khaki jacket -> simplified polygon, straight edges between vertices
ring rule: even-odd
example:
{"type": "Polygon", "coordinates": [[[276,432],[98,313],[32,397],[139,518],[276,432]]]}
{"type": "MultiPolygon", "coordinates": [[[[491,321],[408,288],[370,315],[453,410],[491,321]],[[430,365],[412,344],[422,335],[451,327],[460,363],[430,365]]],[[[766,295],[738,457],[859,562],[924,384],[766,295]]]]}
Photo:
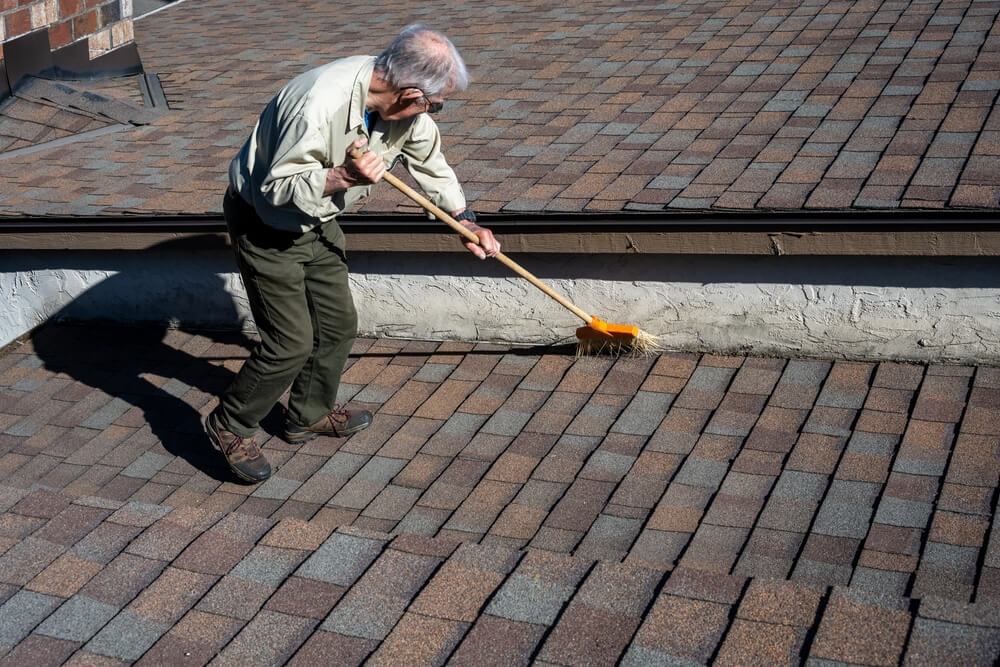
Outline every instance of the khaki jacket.
{"type": "MultiPolygon", "coordinates": [[[[364,124],[363,113],[375,59],[369,56],[354,56],[335,61],[303,73],[285,85],[263,111],[251,135],[230,165],[230,183],[243,199],[252,205],[266,224],[285,231],[305,232],[320,224],[329,222],[355,202],[369,194],[371,186],[357,186],[330,196],[323,196],[327,170],[344,162],[348,147],[357,137],[368,136],[368,147],[379,154],[388,166],[402,153],[406,156],[408,170],[430,199],[446,211],[458,210],[466,205],[462,189],[441,151],[439,129],[427,113],[400,121],[377,120],[370,135],[364,124]]],[[[338,234],[341,248],[343,235],[338,234]]]]}

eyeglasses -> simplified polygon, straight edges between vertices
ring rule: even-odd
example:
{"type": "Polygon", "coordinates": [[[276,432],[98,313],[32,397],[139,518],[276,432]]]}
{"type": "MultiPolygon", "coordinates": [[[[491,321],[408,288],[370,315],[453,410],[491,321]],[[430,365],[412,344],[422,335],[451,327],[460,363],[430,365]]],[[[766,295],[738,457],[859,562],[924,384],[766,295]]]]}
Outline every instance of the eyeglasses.
{"type": "Polygon", "coordinates": [[[414,86],[403,86],[401,90],[411,89],[419,91],[421,93],[421,97],[416,99],[415,101],[423,100],[425,105],[425,112],[432,114],[440,112],[443,108],[443,102],[431,102],[424,91],[418,87],[414,86]]]}

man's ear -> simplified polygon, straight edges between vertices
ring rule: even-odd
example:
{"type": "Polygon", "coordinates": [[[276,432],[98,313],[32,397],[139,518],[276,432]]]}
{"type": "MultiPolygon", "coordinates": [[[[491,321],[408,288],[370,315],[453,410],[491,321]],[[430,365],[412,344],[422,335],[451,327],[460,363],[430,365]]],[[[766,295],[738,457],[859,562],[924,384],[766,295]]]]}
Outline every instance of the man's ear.
{"type": "Polygon", "coordinates": [[[399,91],[399,99],[408,101],[417,99],[423,96],[420,90],[415,88],[406,88],[399,91]]]}

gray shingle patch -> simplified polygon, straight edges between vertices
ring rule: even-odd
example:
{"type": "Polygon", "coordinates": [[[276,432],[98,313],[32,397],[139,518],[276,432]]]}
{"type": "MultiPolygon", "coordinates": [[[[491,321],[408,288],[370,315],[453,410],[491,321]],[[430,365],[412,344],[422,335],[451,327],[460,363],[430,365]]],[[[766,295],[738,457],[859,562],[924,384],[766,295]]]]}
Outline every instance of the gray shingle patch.
{"type": "Polygon", "coordinates": [[[848,585],[853,569],[849,566],[842,566],[803,558],[798,561],[791,577],[796,582],[821,586],[839,585],[844,586],[848,585]]]}
{"type": "Polygon", "coordinates": [[[823,83],[828,85],[837,84],[846,84],[851,82],[858,76],[853,72],[832,72],[824,77],[823,83]]]}
{"type": "Polygon", "coordinates": [[[468,413],[456,412],[439,428],[439,433],[454,435],[463,435],[476,433],[483,424],[488,419],[487,415],[472,414],[468,413]]]}
{"type": "Polygon", "coordinates": [[[675,395],[655,392],[638,391],[610,430],[615,432],[639,435],[651,435],[662,420],[674,399],[675,395]]]}
{"type": "Polygon", "coordinates": [[[774,99],[765,104],[761,111],[770,112],[795,111],[800,106],[800,102],[792,100],[780,100],[774,99]]]}
{"type": "Polygon", "coordinates": [[[815,49],[815,47],[787,47],[781,52],[780,57],[805,57],[811,55],[815,49]]]}
{"type": "Polygon", "coordinates": [[[323,543],[299,569],[297,575],[343,586],[349,586],[366,570],[368,566],[381,552],[384,546],[382,542],[339,533],[335,533],[323,543]]]}
{"type": "Polygon", "coordinates": [[[690,533],[662,531],[648,529],[642,531],[630,551],[630,555],[652,563],[663,563],[672,564],[684,549],[691,537],[690,533]]]}
{"type": "Polygon", "coordinates": [[[943,457],[935,459],[915,458],[911,458],[901,453],[895,460],[892,468],[893,472],[897,472],[916,475],[941,477],[945,471],[947,460],[943,457]]]}
{"type": "Polygon", "coordinates": [[[684,71],[694,69],[692,68],[685,68],[676,70],[664,78],[662,82],[664,84],[684,84],[689,83],[695,79],[700,70],[694,71],[684,71]]]}
{"type": "Polygon", "coordinates": [[[456,366],[452,364],[426,363],[420,369],[413,377],[414,380],[426,382],[437,383],[444,381],[450,374],[456,366]]]}
{"type": "Polygon", "coordinates": [[[950,46],[978,46],[983,43],[986,37],[986,33],[978,31],[965,31],[959,30],[954,34],[949,43],[950,46]]]}
{"type": "Polygon", "coordinates": [[[845,585],[837,587],[830,592],[831,597],[841,598],[872,607],[898,611],[909,611],[910,600],[892,595],[887,595],[872,591],[852,588],[845,585]]]}
{"type": "Polygon", "coordinates": [[[545,148],[542,146],[527,145],[521,144],[513,147],[505,153],[506,156],[513,157],[533,157],[541,152],[545,148]]]}
{"type": "Polygon", "coordinates": [[[17,391],[30,392],[35,391],[41,387],[44,381],[35,378],[25,377],[14,383],[10,388],[17,391]]]}
{"type": "Polygon", "coordinates": [[[801,65],[798,63],[770,63],[764,73],[767,75],[793,74],[798,71],[798,70],[801,65]]]}
{"type": "Polygon", "coordinates": [[[674,480],[677,483],[693,486],[709,488],[717,488],[725,477],[728,470],[728,463],[690,456],[684,463],[674,480]]]}
{"type": "Polygon", "coordinates": [[[642,528],[643,521],[639,519],[632,519],[602,514],[596,518],[579,549],[582,549],[590,542],[597,540],[617,543],[621,545],[623,549],[627,549],[642,528]]]}
{"type": "Polygon", "coordinates": [[[357,393],[353,400],[364,403],[382,404],[388,401],[395,392],[395,388],[378,388],[369,386],[357,393]]]}
{"type": "Polygon", "coordinates": [[[127,525],[145,527],[164,517],[172,511],[173,507],[164,505],[157,505],[150,503],[131,501],[124,505],[108,517],[107,521],[127,525]]]}
{"type": "Polygon", "coordinates": [[[44,366],[44,361],[36,354],[30,354],[24,356],[16,365],[17,367],[31,370],[43,368],[44,366]]]}
{"type": "Polygon", "coordinates": [[[675,189],[679,190],[687,187],[693,179],[692,177],[670,176],[659,176],[652,180],[647,187],[651,189],[675,189]]]}
{"type": "Polygon", "coordinates": [[[431,537],[435,535],[444,523],[450,513],[449,511],[430,508],[415,507],[408,512],[395,528],[395,532],[399,533],[431,537]]]}
{"type": "Polygon", "coordinates": [[[350,402],[357,393],[363,389],[363,385],[341,383],[338,387],[338,389],[336,401],[340,403],[350,402]]]}
{"type": "Polygon", "coordinates": [[[520,574],[515,574],[508,579],[497,593],[486,609],[486,613],[505,618],[509,620],[546,625],[551,625],[557,618],[565,601],[573,594],[575,588],[560,584],[541,578],[535,578],[520,574]]]}
{"type": "Polygon", "coordinates": [[[93,599],[84,595],[75,595],[62,605],[37,628],[35,632],[60,639],[82,643],[87,641],[118,613],[119,608],[93,599]]]}
{"type": "Polygon", "coordinates": [[[620,663],[621,667],[697,667],[703,665],[702,661],[679,657],[633,643],[620,663]]]}
{"type": "Polygon", "coordinates": [[[124,610],[101,629],[84,648],[90,652],[131,661],[138,660],[171,626],[136,614],[128,610],[124,610]]]}
{"type": "Polygon", "coordinates": [[[637,130],[638,124],[634,123],[608,123],[600,132],[601,135],[626,136],[637,130]]]}
{"type": "Polygon", "coordinates": [[[14,646],[27,636],[38,623],[47,616],[63,601],[59,598],[21,589],[0,607],[0,645],[14,646]]]}
{"type": "Polygon", "coordinates": [[[604,123],[577,123],[570,127],[567,131],[562,134],[558,143],[565,144],[577,144],[587,142],[598,134],[604,127],[604,123]]]}
{"type": "Polygon", "coordinates": [[[511,437],[519,435],[524,427],[531,418],[533,414],[517,412],[506,409],[501,409],[494,413],[482,427],[481,432],[489,434],[509,436],[511,437]]]}
{"type": "Polygon", "coordinates": [[[826,501],[847,503],[872,507],[877,499],[882,485],[875,483],[835,479],[831,483],[826,495],[826,501]]]}
{"type": "Polygon", "coordinates": [[[984,80],[966,80],[963,84],[961,88],[962,91],[987,91],[1000,89],[1000,78],[994,78],[996,79],[984,80]]]}
{"type": "Polygon", "coordinates": [[[731,379],[735,373],[735,369],[728,368],[700,366],[695,369],[687,383],[685,388],[708,392],[724,392],[728,386],[731,379]]]}
{"type": "Polygon", "coordinates": [[[106,428],[131,408],[131,404],[120,398],[116,397],[92,414],[79,425],[84,427],[102,430],[106,428]]]}
{"type": "Polygon", "coordinates": [[[822,498],[827,486],[827,477],[821,474],[789,470],[784,470],[775,485],[772,494],[778,497],[793,498],[806,501],[817,502],[822,498]]]}
{"type": "Polygon", "coordinates": [[[847,437],[852,433],[851,429],[828,424],[821,423],[814,412],[810,416],[806,423],[801,430],[806,433],[813,433],[830,436],[847,437]]]}
{"type": "MultiPolygon", "coordinates": [[[[605,451],[597,451],[589,458],[586,468],[594,468],[622,476],[628,473],[632,465],[635,461],[636,457],[605,451]]],[[[585,477],[586,469],[579,474],[585,477]]]]}
{"type": "Polygon", "coordinates": [[[872,433],[861,431],[855,431],[848,442],[847,451],[874,455],[879,456],[890,456],[900,442],[900,437],[896,435],[886,434],[872,433]]]}
{"type": "MultiPolygon", "coordinates": [[[[858,391],[841,391],[833,388],[825,387],[816,400],[816,405],[839,408],[855,409],[859,409],[863,407],[866,396],[866,392],[862,390],[858,391]]],[[[851,169],[856,169],[859,167],[851,167],[851,169]]]]}
{"type": "Polygon", "coordinates": [[[826,104],[801,104],[793,115],[797,117],[824,117],[830,110],[833,106],[826,104]]]}
{"type": "Polygon", "coordinates": [[[505,132],[506,128],[491,126],[481,126],[473,132],[473,136],[477,138],[490,139],[495,139],[505,132]]]}
{"type": "Polygon", "coordinates": [[[824,502],[819,511],[812,527],[812,532],[823,535],[861,539],[867,535],[872,509],[858,504],[835,502],[824,502]]]}
{"type": "Polygon", "coordinates": [[[882,95],[887,96],[915,96],[921,93],[923,89],[921,86],[911,86],[891,85],[885,87],[882,92],[882,95]]]}
{"type": "Polygon", "coordinates": [[[880,594],[901,597],[905,595],[910,578],[910,573],[882,570],[859,566],[855,570],[849,586],[880,594]]]}
{"type": "Polygon", "coordinates": [[[571,448],[579,456],[579,460],[585,460],[600,444],[603,438],[596,436],[585,436],[569,434],[564,434],[557,442],[557,446],[565,446],[571,448]]]}
{"type": "Polygon", "coordinates": [[[362,468],[370,457],[339,451],[330,457],[327,462],[315,473],[319,475],[325,475],[345,480],[350,478],[362,468]]]}
{"type": "Polygon", "coordinates": [[[229,574],[233,576],[252,581],[276,588],[291,574],[303,559],[304,553],[296,550],[264,546],[257,546],[242,559],[229,574]]]}
{"type": "Polygon", "coordinates": [[[377,591],[369,587],[363,590],[354,590],[336,606],[321,626],[322,630],[347,636],[358,637],[379,641],[383,640],[393,628],[407,607],[408,600],[391,594],[389,591],[377,591]]]}
{"type": "Polygon", "coordinates": [[[172,396],[179,398],[190,390],[191,386],[175,378],[172,378],[166,382],[160,389],[172,396]]]}
{"type": "Polygon", "coordinates": [[[0,512],[5,512],[16,504],[24,497],[29,494],[29,489],[16,489],[12,487],[0,486],[0,512]]]}
{"type": "Polygon", "coordinates": [[[787,383],[811,386],[817,386],[824,380],[828,373],[831,365],[829,362],[819,362],[794,360],[790,360],[786,366],[779,383],[787,383]]]}
{"type": "Polygon", "coordinates": [[[174,460],[173,456],[162,455],[151,452],[146,452],[122,470],[120,474],[124,476],[146,479],[150,479],[155,475],[164,467],[174,460]]]}
{"type": "Polygon", "coordinates": [[[740,63],[730,74],[734,76],[755,76],[763,73],[767,66],[767,63],[740,63]]]}
{"type": "Polygon", "coordinates": [[[760,475],[729,471],[720,488],[720,493],[752,499],[763,499],[767,497],[771,490],[775,480],[772,476],[760,475]]]}
{"type": "Polygon", "coordinates": [[[283,478],[276,476],[272,476],[256,489],[251,495],[254,497],[284,500],[290,497],[302,484],[302,482],[283,478]]]}
{"type": "Polygon", "coordinates": [[[968,547],[928,541],[923,551],[921,562],[944,566],[969,571],[975,571],[979,550],[975,547],[968,547]]]}
{"type": "Polygon", "coordinates": [[[357,472],[354,478],[357,479],[382,483],[387,483],[394,477],[407,465],[408,461],[404,460],[379,456],[374,456],[357,472]]]}
{"type": "Polygon", "coordinates": [[[929,503],[923,503],[884,496],[879,504],[878,510],[875,517],[876,522],[895,526],[917,528],[924,528],[927,524],[934,506],[929,503]]]}

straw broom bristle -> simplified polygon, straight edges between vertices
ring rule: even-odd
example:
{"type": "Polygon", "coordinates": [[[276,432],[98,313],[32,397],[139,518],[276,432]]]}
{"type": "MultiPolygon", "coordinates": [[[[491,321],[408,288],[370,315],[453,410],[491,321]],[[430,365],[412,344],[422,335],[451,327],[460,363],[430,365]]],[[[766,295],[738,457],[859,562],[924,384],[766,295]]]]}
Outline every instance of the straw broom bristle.
{"type": "Polygon", "coordinates": [[[577,357],[607,354],[614,356],[649,356],[662,351],[659,338],[640,329],[636,336],[586,337],[578,340],[576,352],[577,357]]]}

